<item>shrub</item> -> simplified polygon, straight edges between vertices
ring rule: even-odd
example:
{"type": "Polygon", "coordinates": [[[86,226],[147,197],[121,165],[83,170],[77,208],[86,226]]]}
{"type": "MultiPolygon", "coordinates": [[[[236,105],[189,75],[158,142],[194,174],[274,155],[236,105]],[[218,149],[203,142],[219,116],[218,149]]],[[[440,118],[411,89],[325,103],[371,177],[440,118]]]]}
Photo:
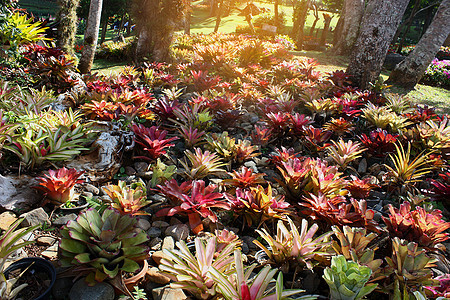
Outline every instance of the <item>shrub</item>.
{"type": "Polygon", "coordinates": [[[446,88],[450,88],[450,60],[444,60],[440,61],[435,58],[427,69],[424,75],[421,80],[422,83],[428,84],[434,86],[438,86],[446,88]]]}

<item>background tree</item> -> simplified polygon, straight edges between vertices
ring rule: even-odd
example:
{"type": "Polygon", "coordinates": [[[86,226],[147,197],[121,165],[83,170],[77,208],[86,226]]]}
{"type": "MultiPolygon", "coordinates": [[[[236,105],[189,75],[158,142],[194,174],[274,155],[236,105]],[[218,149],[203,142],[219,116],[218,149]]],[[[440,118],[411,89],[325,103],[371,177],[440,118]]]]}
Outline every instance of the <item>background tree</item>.
{"type": "Polygon", "coordinates": [[[78,68],[82,74],[90,72],[94,60],[95,52],[98,40],[98,35],[99,31],[103,0],[91,0],[89,13],[84,39],[84,45],[78,68]]]}
{"type": "Polygon", "coordinates": [[[371,82],[377,80],[381,72],[382,66],[390,44],[397,28],[407,7],[409,0],[370,0],[368,4],[362,19],[360,33],[351,55],[347,73],[352,76],[353,83],[363,89],[369,88],[371,82]]]}
{"type": "Polygon", "coordinates": [[[343,13],[341,14],[342,22],[341,28],[339,33],[340,37],[337,37],[337,42],[333,48],[333,52],[338,55],[348,55],[350,54],[358,36],[360,28],[362,18],[364,14],[365,6],[365,0],[345,0],[344,4],[343,13]]]}
{"type": "Polygon", "coordinates": [[[154,61],[170,61],[170,47],[177,22],[183,17],[183,13],[185,9],[185,0],[134,0],[132,8],[132,13],[138,34],[138,40],[136,50],[136,57],[138,61],[142,61],[146,57],[154,61]]]}
{"type": "Polygon", "coordinates": [[[391,73],[388,82],[396,84],[408,89],[412,89],[420,80],[429,65],[432,61],[449,34],[450,32],[450,0],[444,0],[440,5],[434,18],[427,30],[413,50],[404,61],[400,62],[391,73]]]}
{"type": "Polygon", "coordinates": [[[77,28],[77,8],[79,4],[79,0],[58,0],[59,10],[57,17],[58,26],[57,35],[57,45],[66,52],[72,55],[74,51],[75,39],[77,28]]]}
{"type": "Polygon", "coordinates": [[[311,0],[301,0],[299,3],[297,0],[295,7],[294,6],[293,21],[293,28],[292,35],[296,41],[297,43],[297,48],[302,51],[304,39],[304,28],[306,21],[311,2],[311,0]]]}

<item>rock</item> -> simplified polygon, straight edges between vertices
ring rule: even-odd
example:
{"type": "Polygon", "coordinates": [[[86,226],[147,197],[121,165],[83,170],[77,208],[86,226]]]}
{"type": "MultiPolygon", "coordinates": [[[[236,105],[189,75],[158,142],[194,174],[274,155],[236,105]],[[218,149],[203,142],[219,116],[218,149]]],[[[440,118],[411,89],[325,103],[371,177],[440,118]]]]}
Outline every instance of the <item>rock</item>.
{"type": "Polygon", "coordinates": [[[85,198],[90,199],[92,199],[94,196],[94,194],[90,192],[84,191],[81,193],[85,198]]]}
{"type": "Polygon", "coordinates": [[[50,224],[49,216],[48,215],[41,206],[40,208],[35,209],[26,213],[22,214],[19,218],[24,218],[23,222],[21,224],[22,227],[26,227],[30,226],[41,225],[45,223],[50,224]]]}
{"type": "Polygon", "coordinates": [[[162,288],[157,288],[152,290],[152,295],[154,300],[175,300],[173,299],[179,300],[183,300],[187,299],[187,297],[184,293],[182,289],[175,289],[168,287],[160,287],[162,288]]]}
{"type": "Polygon", "coordinates": [[[61,226],[66,225],[68,221],[75,220],[77,217],[77,215],[73,213],[70,213],[72,214],[62,216],[56,219],[51,223],[56,226],[61,226]]]}
{"type": "Polygon", "coordinates": [[[150,223],[150,222],[143,218],[139,218],[139,219],[136,225],[139,229],[140,228],[145,231],[149,230],[151,226],[150,223]]]}
{"type": "Polygon", "coordinates": [[[0,229],[3,231],[7,230],[17,219],[16,215],[13,212],[7,211],[1,214],[0,215],[0,229]]]}
{"type": "Polygon", "coordinates": [[[167,222],[163,221],[153,221],[152,223],[152,227],[157,227],[163,229],[167,228],[170,225],[167,222]]]}
{"type": "Polygon", "coordinates": [[[397,53],[388,53],[386,56],[383,66],[385,69],[389,70],[393,70],[398,63],[402,62],[405,58],[406,57],[397,53]]]}
{"type": "Polygon", "coordinates": [[[367,162],[365,158],[362,158],[358,166],[358,172],[359,174],[363,174],[366,173],[367,169],[367,162]]]}
{"type": "Polygon", "coordinates": [[[169,236],[166,236],[163,241],[162,248],[163,249],[173,250],[175,247],[175,243],[173,237],[169,236]]]}
{"type": "Polygon", "coordinates": [[[169,226],[170,225],[182,224],[182,223],[179,219],[175,217],[171,217],[170,222],[169,226]]]}
{"type": "Polygon", "coordinates": [[[254,169],[252,170],[256,173],[258,173],[258,168],[257,170],[256,163],[253,161],[248,161],[244,163],[244,167],[245,166],[248,168],[254,169]]]}
{"type": "Polygon", "coordinates": [[[189,227],[185,224],[175,224],[177,225],[169,226],[165,231],[165,235],[173,237],[176,241],[185,240],[189,235],[189,227]]]}
{"type": "Polygon", "coordinates": [[[84,278],[79,280],[74,284],[69,293],[69,299],[72,300],[115,300],[115,295],[114,288],[110,285],[104,282],[98,283],[93,286],[88,286],[85,282],[84,278]]]}
{"type": "Polygon", "coordinates": [[[49,246],[53,245],[56,241],[57,239],[53,237],[49,236],[41,236],[36,239],[36,243],[39,245],[45,246],[49,246]]]}
{"type": "Polygon", "coordinates": [[[98,188],[91,184],[87,183],[85,185],[84,183],[84,188],[89,192],[94,194],[95,195],[99,195],[100,191],[99,188],[98,188]]]}
{"type": "Polygon", "coordinates": [[[52,290],[53,299],[56,300],[63,300],[67,299],[67,297],[73,284],[72,279],[68,277],[65,277],[61,278],[57,278],[53,287],[52,290]]]}
{"type": "Polygon", "coordinates": [[[150,281],[160,284],[164,285],[169,283],[170,282],[170,278],[166,275],[162,273],[159,269],[155,267],[148,268],[147,275],[150,281]]]}
{"type": "Polygon", "coordinates": [[[243,242],[245,242],[250,250],[259,250],[259,248],[252,242],[256,239],[255,238],[248,236],[243,236],[242,238],[243,242]]]}
{"type": "Polygon", "coordinates": [[[16,213],[22,213],[25,211],[29,211],[32,207],[37,205],[42,199],[42,197],[36,190],[30,187],[38,185],[38,184],[34,177],[24,175],[18,176],[4,176],[0,175],[0,209],[5,210],[12,211],[16,213]]]}
{"type": "Polygon", "coordinates": [[[53,244],[55,245],[51,246],[42,252],[41,255],[43,257],[52,260],[57,258],[58,254],[58,244],[53,244]]]}
{"type": "Polygon", "coordinates": [[[158,266],[163,258],[169,260],[171,259],[162,251],[155,251],[151,257],[158,266]]]}
{"type": "Polygon", "coordinates": [[[156,227],[152,227],[147,231],[147,235],[151,238],[153,238],[160,237],[162,233],[162,230],[160,228],[156,227]]]}
{"type": "Polygon", "coordinates": [[[263,157],[260,159],[256,157],[255,156],[254,161],[255,161],[257,166],[259,167],[268,166],[270,162],[270,161],[267,157],[263,157]]]}
{"type": "Polygon", "coordinates": [[[91,149],[96,149],[91,154],[80,157],[66,165],[67,168],[75,168],[79,170],[86,170],[85,176],[88,177],[91,182],[103,182],[109,180],[117,173],[120,168],[121,164],[119,160],[119,155],[121,147],[120,138],[120,134],[114,135],[110,132],[104,132],[101,133],[97,140],[92,145],[91,149]]]}
{"type": "Polygon", "coordinates": [[[137,171],[135,172],[142,173],[147,172],[147,171],[149,164],[145,162],[138,162],[134,163],[134,169],[137,171]]]}
{"type": "Polygon", "coordinates": [[[156,250],[161,250],[162,246],[162,239],[158,237],[154,238],[150,241],[149,246],[151,250],[153,250],[158,251],[156,250]]]}
{"type": "Polygon", "coordinates": [[[128,174],[126,175],[131,176],[136,174],[136,170],[133,168],[129,166],[126,166],[125,169],[125,174],[128,174]]]}

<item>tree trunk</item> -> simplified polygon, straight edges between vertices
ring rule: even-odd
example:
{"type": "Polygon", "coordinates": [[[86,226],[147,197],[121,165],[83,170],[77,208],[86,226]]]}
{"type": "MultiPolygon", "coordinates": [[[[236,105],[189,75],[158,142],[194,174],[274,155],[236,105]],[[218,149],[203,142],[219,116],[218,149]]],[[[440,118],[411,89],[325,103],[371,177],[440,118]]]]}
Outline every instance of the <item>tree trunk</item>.
{"type": "Polygon", "coordinates": [[[364,13],[365,6],[364,4],[364,0],[346,0],[345,3],[345,9],[344,7],[345,14],[340,37],[337,43],[333,49],[333,52],[338,55],[346,55],[350,54],[358,36],[362,18],[364,13]]]}
{"type": "Polygon", "coordinates": [[[426,31],[431,23],[432,20],[434,15],[434,6],[430,6],[426,11],[426,13],[424,23],[421,34],[422,37],[426,31]]]}
{"type": "Polygon", "coordinates": [[[210,13],[209,17],[212,17],[216,15],[218,7],[218,1],[216,0],[211,0],[210,3],[210,13]]]}
{"type": "Polygon", "coordinates": [[[363,89],[368,89],[370,83],[378,79],[381,72],[382,66],[391,41],[400,22],[408,4],[409,0],[373,0],[369,2],[362,20],[360,33],[350,57],[350,63],[346,71],[352,78],[353,83],[363,89]]]}
{"type": "Polygon", "coordinates": [[[219,6],[216,18],[215,28],[214,29],[214,33],[217,33],[220,25],[221,19],[223,8],[223,0],[220,0],[219,2],[219,6]]]}
{"type": "Polygon", "coordinates": [[[333,16],[329,14],[324,13],[323,15],[324,19],[324,28],[321,36],[319,45],[321,46],[325,46],[327,37],[329,30],[332,18],[333,18],[333,16]]]}
{"type": "Polygon", "coordinates": [[[59,10],[57,18],[59,23],[57,33],[57,45],[66,52],[70,54],[73,54],[75,42],[75,38],[77,29],[77,16],[76,12],[79,4],[79,0],[58,0],[59,10]]]}
{"type": "MultiPolygon", "coordinates": [[[[415,0],[415,2],[412,10],[411,13],[408,18],[404,23],[404,25],[403,27],[405,28],[400,42],[397,51],[397,53],[400,53],[402,49],[407,35],[409,31],[412,24],[414,18],[416,14],[420,7],[421,1],[422,0],[415,0]]],[[[394,45],[397,39],[394,38],[392,42],[394,45]]]]}
{"type": "Polygon", "coordinates": [[[310,29],[309,35],[312,36],[313,36],[315,28],[319,19],[318,8],[316,4],[313,4],[313,13],[315,18],[312,25],[310,29]]]}
{"type": "Polygon", "coordinates": [[[128,23],[128,27],[127,25],[126,32],[127,36],[129,36],[131,32],[132,21],[131,17],[128,17],[127,21],[128,23]]]}
{"type": "Polygon", "coordinates": [[[341,11],[340,16],[337,23],[335,28],[333,32],[333,45],[337,45],[337,44],[341,37],[342,33],[343,26],[344,22],[345,14],[345,7],[344,5],[341,11]]]}
{"type": "Polygon", "coordinates": [[[189,35],[190,35],[191,19],[191,10],[189,5],[186,9],[184,19],[184,34],[189,35]]]}
{"type": "Polygon", "coordinates": [[[279,0],[275,0],[274,3],[274,20],[275,24],[274,24],[277,29],[277,33],[278,32],[279,26],[279,13],[278,9],[279,5],[279,0]]]}
{"type": "Polygon", "coordinates": [[[303,49],[304,33],[304,28],[309,9],[310,4],[312,0],[302,0],[299,5],[300,6],[300,10],[298,13],[298,30],[296,38],[298,51],[303,49]]]}
{"type": "Polygon", "coordinates": [[[443,45],[445,47],[450,47],[450,34],[449,34],[445,41],[443,45]]]}
{"type": "Polygon", "coordinates": [[[102,22],[101,29],[102,27],[100,42],[99,44],[103,44],[106,38],[106,34],[108,25],[108,18],[107,20],[106,16],[102,22]]]}
{"type": "Polygon", "coordinates": [[[84,46],[78,67],[81,73],[84,74],[90,72],[93,63],[98,39],[98,35],[100,23],[102,8],[102,4],[103,0],[91,0],[89,13],[85,35],[84,42],[84,46]]]}
{"type": "Polygon", "coordinates": [[[440,5],[434,18],[428,29],[415,47],[412,53],[409,54],[406,59],[397,65],[391,73],[388,81],[408,89],[412,89],[420,80],[429,65],[450,33],[450,0],[444,0],[440,5]]]}

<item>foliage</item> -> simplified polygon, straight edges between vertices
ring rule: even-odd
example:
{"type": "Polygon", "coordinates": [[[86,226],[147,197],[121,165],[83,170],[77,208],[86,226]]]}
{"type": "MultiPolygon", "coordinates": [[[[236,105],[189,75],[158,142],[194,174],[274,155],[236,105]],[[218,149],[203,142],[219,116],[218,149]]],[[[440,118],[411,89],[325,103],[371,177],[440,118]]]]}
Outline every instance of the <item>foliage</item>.
{"type": "Polygon", "coordinates": [[[364,199],[368,197],[371,190],[380,187],[379,185],[370,183],[371,179],[369,178],[362,179],[362,180],[352,175],[351,174],[351,179],[348,183],[348,184],[346,188],[350,193],[352,197],[359,199],[364,199]]]}
{"type": "Polygon", "coordinates": [[[266,182],[264,178],[264,174],[258,173],[254,173],[252,169],[244,166],[240,169],[229,174],[233,179],[226,179],[221,182],[225,185],[243,189],[254,187],[257,185],[263,184],[266,182]]]}
{"type": "Polygon", "coordinates": [[[202,152],[201,148],[195,148],[193,152],[186,150],[185,155],[188,159],[190,163],[190,167],[186,161],[180,161],[184,168],[187,176],[192,179],[201,179],[210,175],[212,175],[225,171],[221,167],[225,165],[217,155],[208,151],[202,152]]]}
{"type": "Polygon", "coordinates": [[[341,139],[338,142],[332,141],[333,145],[327,148],[329,156],[332,158],[335,163],[339,166],[341,170],[345,170],[349,163],[360,157],[360,154],[366,150],[361,147],[361,143],[355,142],[355,143],[351,141],[345,142],[341,139]]]}
{"type": "Polygon", "coordinates": [[[222,200],[223,197],[221,193],[214,192],[217,186],[213,184],[206,186],[204,180],[197,180],[190,182],[184,182],[179,186],[173,178],[171,181],[166,182],[164,186],[158,186],[161,192],[169,198],[169,199],[175,206],[168,208],[164,208],[157,212],[156,216],[172,216],[176,214],[185,214],[188,216],[190,225],[192,230],[196,234],[203,230],[202,222],[200,217],[204,218],[208,218],[213,222],[217,222],[217,216],[210,208],[220,208],[225,210],[230,208],[229,204],[222,200]]]}
{"type": "Polygon", "coordinates": [[[450,199],[450,172],[447,172],[443,174],[439,174],[441,180],[440,181],[432,179],[430,181],[432,187],[430,191],[427,193],[431,196],[431,200],[438,201],[442,200],[444,201],[450,199]]]}
{"type": "Polygon", "coordinates": [[[397,142],[398,135],[394,134],[390,134],[386,131],[379,128],[370,132],[368,136],[366,134],[362,134],[360,138],[362,144],[366,147],[368,152],[373,155],[377,157],[383,157],[386,153],[393,152],[395,146],[393,145],[397,142]]]}
{"type": "Polygon", "coordinates": [[[145,154],[141,156],[134,156],[138,159],[143,159],[149,161],[153,161],[166,153],[165,147],[166,148],[174,146],[171,142],[178,139],[178,137],[173,137],[166,139],[168,132],[164,130],[160,130],[159,127],[155,126],[148,128],[142,125],[133,125],[132,129],[135,134],[136,143],[140,145],[145,154]]]}
{"type": "MultiPolygon", "coordinates": [[[[267,300],[275,298],[276,299],[286,299],[290,296],[304,291],[300,290],[283,290],[283,276],[281,272],[279,274],[275,286],[275,292],[271,292],[272,288],[268,287],[273,280],[276,270],[271,270],[269,266],[265,266],[259,273],[252,278],[250,278],[253,270],[256,266],[255,264],[250,266],[244,271],[242,256],[240,250],[234,250],[234,256],[235,268],[233,273],[229,274],[225,274],[213,267],[209,270],[210,275],[216,283],[217,289],[225,299],[230,300],[238,299],[241,300],[267,300]]],[[[303,297],[300,299],[307,299],[303,297]]]]}
{"type": "Polygon", "coordinates": [[[35,188],[43,192],[46,197],[50,200],[50,202],[58,206],[72,200],[73,196],[73,189],[75,184],[84,182],[78,178],[85,172],[83,171],[79,172],[75,169],[67,169],[64,167],[57,170],[48,170],[49,174],[44,177],[40,177],[36,178],[40,181],[39,185],[34,187],[35,188]]]}
{"type": "Polygon", "coordinates": [[[415,210],[411,211],[411,206],[409,202],[404,202],[399,209],[395,208],[391,205],[389,205],[390,216],[383,218],[391,235],[415,242],[422,246],[433,247],[438,243],[443,242],[449,239],[449,233],[443,233],[450,228],[450,222],[447,222],[442,219],[441,211],[436,209],[428,213],[424,208],[417,206],[415,210]]]}
{"type": "Polygon", "coordinates": [[[236,243],[230,243],[218,253],[217,250],[217,241],[216,237],[212,237],[205,243],[204,239],[195,238],[195,257],[190,251],[184,242],[180,241],[175,244],[179,249],[170,250],[166,249],[162,251],[169,257],[161,260],[160,269],[172,279],[175,283],[171,283],[171,287],[176,288],[181,288],[190,292],[198,299],[209,299],[216,294],[216,285],[209,272],[213,268],[227,277],[231,272],[231,267],[233,260],[231,253],[236,249],[236,243]]]}
{"type": "Polygon", "coordinates": [[[297,265],[305,265],[311,269],[317,262],[325,259],[331,254],[328,250],[331,243],[328,239],[332,232],[325,233],[315,238],[314,237],[318,229],[318,225],[314,224],[308,228],[308,221],[305,219],[302,220],[301,228],[298,228],[290,218],[286,218],[289,224],[290,230],[285,226],[283,221],[278,221],[276,237],[272,237],[266,229],[257,230],[258,234],[266,241],[269,247],[265,246],[257,240],[253,242],[264,251],[269,257],[270,262],[278,266],[283,266],[284,270],[289,270],[290,264],[297,265]]]}
{"type": "Polygon", "coordinates": [[[450,60],[442,60],[434,59],[425,72],[424,76],[422,77],[421,82],[428,84],[428,85],[439,86],[446,88],[450,87],[450,60]]]}
{"type": "Polygon", "coordinates": [[[86,211],[80,213],[75,221],[69,221],[61,231],[62,238],[59,246],[61,250],[61,262],[63,266],[72,266],[77,273],[87,275],[86,280],[90,285],[120,276],[122,272],[136,272],[139,268],[139,263],[148,257],[148,248],[145,244],[149,241],[145,232],[136,228],[137,219],[129,215],[122,215],[117,211],[111,208],[106,209],[101,216],[95,209],[91,208],[86,211]]]}
{"type": "Polygon", "coordinates": [[[351,261],[347,261],[343,255],[333,256],[331,260],[331,267],[325,269],[323,277],[329,286],[330,288],[332,299],[339,299],[346,300],[361,299],[373,291],[377,286],[377,284],[366,284],[370,277],[372,272],[369,267],[359,265],[358,263],[351,261]]]}
{"type": "Polygon", "coordinates": [[[129,214],[133,216],[139,215],[143,215],[148,214],[140,209],[151,203],[151,201],[147,199],[147,190],[144,183],[142,181],[133,183],[127,186],[125,181],[119,181],[117,185],[109,185],[103,188],[104,191],[108,196],[112,202],[111,206],[122,214],[129,214]]]}

